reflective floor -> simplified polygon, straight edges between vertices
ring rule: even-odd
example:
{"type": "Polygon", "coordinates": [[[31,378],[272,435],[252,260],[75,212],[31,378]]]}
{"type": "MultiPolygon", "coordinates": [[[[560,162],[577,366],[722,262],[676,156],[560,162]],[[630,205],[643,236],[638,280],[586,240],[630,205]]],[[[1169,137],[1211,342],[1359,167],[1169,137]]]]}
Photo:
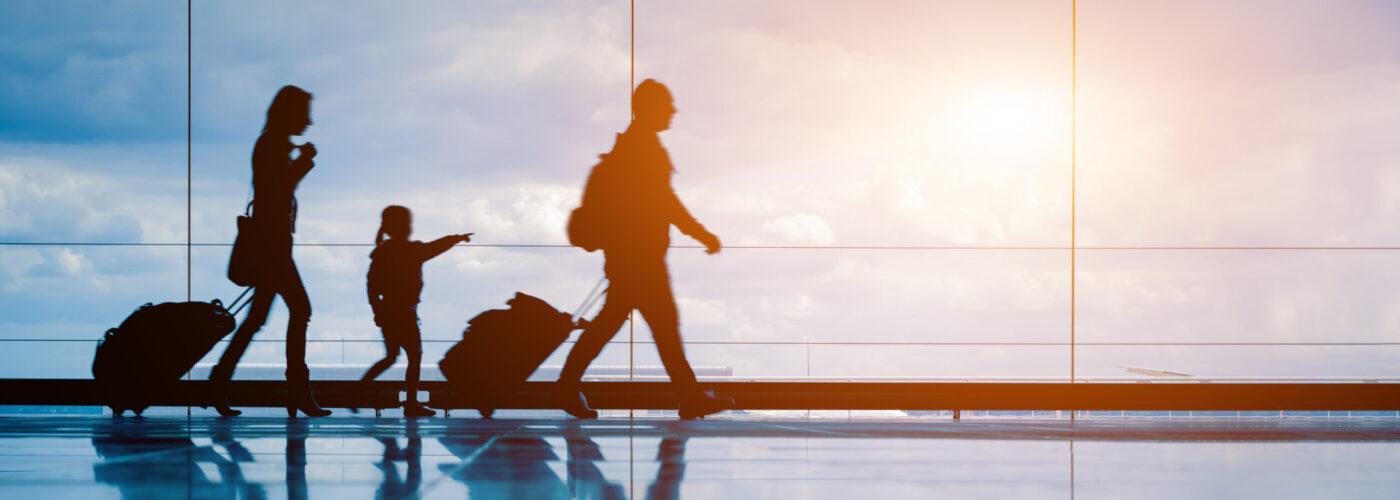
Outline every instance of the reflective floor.
{"type": "Polygon", "coordinates": [[[620,418],[583,421],[548,418],[483,419],[462,417],[421,419],[338,417],[316,419],[168,417],[28,416],[0,418],[0,497],[47,500],[65,498],[696,498],[1223,498],[1400,498],[1400,422],[1395,419],[1123,419],[1055,420],[911,418],[881,421],[732,418],[695,421],[620,418]]]}

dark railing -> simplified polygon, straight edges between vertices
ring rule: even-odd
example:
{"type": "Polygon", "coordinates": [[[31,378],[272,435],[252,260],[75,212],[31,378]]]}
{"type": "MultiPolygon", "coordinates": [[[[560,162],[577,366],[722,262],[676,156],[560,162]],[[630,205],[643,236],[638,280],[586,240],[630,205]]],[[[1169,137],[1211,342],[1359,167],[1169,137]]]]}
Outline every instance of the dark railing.
{"type": "MultiPolygon", "coordinates": [[[[1325,410],[1400,411],[1400,383],[1167,383],[959,382],[706,382],[718,396],[733,397],[736,409],[773,410],[983,410],[1170,411],[1320,411],[1325,410]]],[[[103,397],[95,381],[78,379],[0,379],[0,405],[103,405],[103,397]]],[[[458,391],[446,381],[423,382],[429,405],[436,408],[557,409],[552,382],[526,382],[508,394],[487,400],[466,391],[458,391]]],[[[613,382],[583,382],[583,389],[593,407],[601,409],[674,409],[678,405],[667,382],[613,382]]],[[[403,382],[312,381],[316,397],[323,406],[350,408],[390,408],[398,406],[403,382]]],[[[284,381],[234,381],[229,389],[230,402],[236,406],[282,406],[286,400],[284,381]]],[[[172,383],[153,406],[199,406],[207,403],[211,388],[205,380],[189,380],[172,383]]]]}

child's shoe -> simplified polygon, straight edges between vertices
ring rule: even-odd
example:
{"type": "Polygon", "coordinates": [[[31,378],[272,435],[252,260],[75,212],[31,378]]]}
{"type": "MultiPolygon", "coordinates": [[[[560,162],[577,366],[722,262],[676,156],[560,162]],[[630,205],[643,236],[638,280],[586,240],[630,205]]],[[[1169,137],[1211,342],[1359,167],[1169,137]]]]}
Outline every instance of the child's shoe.
{"type": "Polygon", "coordinates": [[[427,408],[416,402],[409,402],[405,401],[403,405],[404,413],[404,417],[429,417],[437,415],[434,410],[427,408]]]}

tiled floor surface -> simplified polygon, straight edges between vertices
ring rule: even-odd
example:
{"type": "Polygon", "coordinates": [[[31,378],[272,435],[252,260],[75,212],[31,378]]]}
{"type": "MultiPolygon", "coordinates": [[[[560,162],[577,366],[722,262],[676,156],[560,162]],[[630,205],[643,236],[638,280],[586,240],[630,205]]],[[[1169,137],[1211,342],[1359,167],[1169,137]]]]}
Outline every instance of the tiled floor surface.
{"type": "Polygon", "coordinates": [[[873,500],[891,498],[1400,498],[1400,422],[1395,419],[1294,419],[962,420],[908,418],[885,421],[848,421],[738,418],[691,421],[668,419],[530,419],[326,417],[322,419],[163,417],[117,419],[93,416],[0,417],[0,497],[36,500],[107,498],[455,498],[852,498],[873,500]]]}

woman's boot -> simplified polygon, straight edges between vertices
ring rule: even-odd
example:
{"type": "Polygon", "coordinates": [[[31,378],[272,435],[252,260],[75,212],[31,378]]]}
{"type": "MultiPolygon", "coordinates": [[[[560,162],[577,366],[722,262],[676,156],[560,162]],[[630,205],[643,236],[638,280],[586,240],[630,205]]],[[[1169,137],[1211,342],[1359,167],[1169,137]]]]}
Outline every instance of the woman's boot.
{"type": "Polygon", "coordinates": [[[331,412],[320,407],[314,399],[309,383],[309,373],[302,371],[295,373],[290,370],[286,372],[288,383],[288,397],[286,406],[289,418],[295,417],[298,410],[309,416],[314,417],[329,416],[331,412]]]}
{"type": "Polygon", "coordinates": [[[209,397],[210,406],[213,406],[220,415],[224,417],[231,417],[241,415],[241,411],[233,409],[229,405],[227,392],[231,374],[227,375],[221,374],[217,367],[209,379],[211,387],[211,393],[209,397]]]}

